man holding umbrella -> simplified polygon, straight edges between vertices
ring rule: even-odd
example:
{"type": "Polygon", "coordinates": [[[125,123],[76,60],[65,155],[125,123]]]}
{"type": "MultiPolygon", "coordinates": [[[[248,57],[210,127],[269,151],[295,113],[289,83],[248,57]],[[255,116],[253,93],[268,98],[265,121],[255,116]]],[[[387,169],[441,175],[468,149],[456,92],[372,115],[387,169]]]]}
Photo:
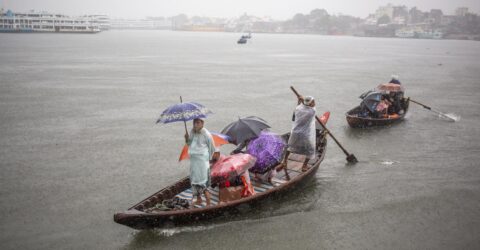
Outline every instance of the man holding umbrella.
{"type": "Polygon", "coordinates": [[[192,186],[193,196],[197,196],[197,200],[194,205],[202,203],[201,194],[205,195],[207,205],[210,205],[210,195],[208,191],[208,187],[210,184],[210,166],[209,161],[213,158],[218,157],[218,153],[214,155],[215,150],[214,141],[210,132],[203,127],[204,123],[204,119],[211,111],[199,103],[193,102],[183,102],[180,96],[180,103],[175,104],[170,106],[162,112],[157,122],[164,124],[176,122],[183,122],[185,127],[185,140],[188,147],[188,154],[191,160],[190,165],[190,178],[192,186]],[[188,132],[186,122],[192,120],[193,120],[193,128],[189,136],[188,132]]]}
{"type": "Polygon", "coordinates": [[[299,97],[299,105],[296,107],[294,115],[294,121],[288,143],[287,151],[280,166],[277,171],[287,167],[287,161],[290,153],[292,152],[298,154],[305,155],[306,157],[301,170],[304,172],[308,170],[307,165],[310,159],[315,156],[316,135],[315,126],[315,99],[311,96],[307,96],[305,97],[299,97]]]}
{"type": "Polygon", "coordinates": [[[201,195],[204,194],[206,199],[206,205],[210,206],[210,195],[208,188],[210,185],[210,161],[214,156],[216,150],[212,136],[208,130],[204,126],[204,122],[203,118],[197,118],[193,120],[193,128],[190,134],[186,133],[184,137],[189,148],[190,164],[190,177],[192,188],[193,197],[197,197],[196,201],[192,205],[200,205],[202,201],[201,195]]]}

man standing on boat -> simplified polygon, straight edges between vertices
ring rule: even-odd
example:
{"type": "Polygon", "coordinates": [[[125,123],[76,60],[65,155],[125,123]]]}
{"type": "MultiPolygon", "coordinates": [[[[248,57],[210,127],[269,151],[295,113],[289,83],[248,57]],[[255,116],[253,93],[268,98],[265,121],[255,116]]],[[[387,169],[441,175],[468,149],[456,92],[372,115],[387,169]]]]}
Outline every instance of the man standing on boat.
{"type": "Polygon", "coordinates": [[[400,83],[398,75],[393,75],[391,76],[392,78],[389,83],[391,83],[401,85],[401,81],[400,83]]]}
{"type": "Polygon", "coordinates": [[[190,177],[192,188],[192,200],[196,196],[197,198],[193,205],[200,205],[202,201],[201,195],[204,194],[206,199],[206,205],[210,206],[210,195],[208,188],[210,185],[210,161],[213,157],[216,151],[212,136],[208,130],[204,126],[204,120],[199,118],[193,119],[193,128],[190,134],[191,135],[185,134],[185,139],[189,148],[190,164],[190,177]]]}
{"type": "Polygon", "coordinates": [[[315,121],[315,99],[311,96],[306,96],[305,98],[301,97],[298,99],[299,105],[296,107],[293,119],[293,124],[288,143],[287,151],[280,166],[277,170],[280,170],[287,167],[287,163],[290,152],[298,154],[305,155],[306,157],[301,170],[304,172],[308,170],[307,164],[311,158],[315,157],[316,134],[315,121]]]}

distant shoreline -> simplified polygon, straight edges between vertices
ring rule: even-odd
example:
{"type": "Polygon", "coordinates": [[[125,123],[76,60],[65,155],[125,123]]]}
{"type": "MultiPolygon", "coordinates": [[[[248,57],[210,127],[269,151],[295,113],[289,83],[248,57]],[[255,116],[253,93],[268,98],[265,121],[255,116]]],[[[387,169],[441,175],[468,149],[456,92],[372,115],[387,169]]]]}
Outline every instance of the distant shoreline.
{"type": "MultiPolygon", "coordinates": [[[[300,33],[278,32],[256,32],[252,34],[274,34],[283,35],[281,34],[290,35],[301,35],[324,36],[351,37],[372,38],[385,38],[407,40],[452,40],[475,41],[480,41],[480,36],[470,35],[450,35],[446,37],[438,39],[426,38],[401,37],[391,36],[370,36],[350,34],[329,34],[307,33],[300,33]]],[[[71,32],[41,32],[35,31],[31,32],[15,31],[0,31],[0,34],[30,34],[34,33],[45,34],[49,33],[52,34],[99,34],[104,32],[115,31],[161,31],[184,32],[213,33],[234,33],[238,34],[243,32],[229,31],[222,31],[200,30],[183,30],[161,29],[149,29],[127,28],[122,29],[117,28],[94,33],[87,32],[83,33],[71,32]]]]}

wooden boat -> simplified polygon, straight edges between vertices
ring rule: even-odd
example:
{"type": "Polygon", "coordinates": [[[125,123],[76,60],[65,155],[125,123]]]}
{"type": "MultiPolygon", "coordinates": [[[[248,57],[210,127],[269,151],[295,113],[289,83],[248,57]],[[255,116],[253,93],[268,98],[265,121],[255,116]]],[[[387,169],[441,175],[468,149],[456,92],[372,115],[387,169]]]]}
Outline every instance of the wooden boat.
{"type": "Polygon", "coordinates": [[[246,44],[247,42],[247,38],[246,38],[242,36],[237,42],[237,44],[246,44]]]}
{"type": "Polygon", "coordinates": [[[401,104],[404,110],[404,114],[391,116],[385,118],[381,118],[363,117],[359,116],[360,110],[362,109],[358,106],[351,110],[346,113],[346,118],[349,125],[353,128],[364,128],[380,126],[384,126],[391,125],[400,121],[404,118],[408,111],[409,105],[409,99],[405,99],[401,104]]]}
{"type": "Polygon", "coordinates": [[[283,170],[279,171],[271,183],[264,181],[256,180],[251,173],[251,181],[256,194],[233,201],[219,203],[218,193],[219,191],[218,187],[210,189],[212,206],[206,206],[205,202],[201,205],[186,209],[166,211],[153,211],[149,209],[160,203],[165,199],[170,199],[176,197],[191,199],[192,195],[190,181],[188,177],[181,179],[174,184],[162,189],[123,212],[115,213],[114,218],[115,222],[137,229],[147,229],[157,227],[168,227],[180,225],[189,224],[214,218],[222,215],[226,212],[235,211],[238,206],[246,204],[252,205],[273,196],[276,196],[297,187],[314,176],[325,156],[327,143],[326,137],[326,133],[320,133],[317,137],[317,156],[308,163],[309,169],[305,172],[301,171],[305,156],[295,154],[291,154],[288,161],[287,170],[290,178],[288,181],[283,170]]]}

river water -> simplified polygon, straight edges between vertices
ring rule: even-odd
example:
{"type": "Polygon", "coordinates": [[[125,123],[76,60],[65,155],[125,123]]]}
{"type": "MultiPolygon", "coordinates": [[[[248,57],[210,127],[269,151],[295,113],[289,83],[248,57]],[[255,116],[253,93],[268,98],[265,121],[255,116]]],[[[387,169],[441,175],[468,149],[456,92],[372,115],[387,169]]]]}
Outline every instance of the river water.
{"type": "Polygon", "coordinates": [[[480,43],[471,41],[415,40],[299,35],[254,34],[247,45],[236,45],[239,34],[156,31],[110,31],[92,35],[66,34],[0,34],[0,232],[0,249],[223,249],[227,248],[274,249],[480,249],[480,43]],[[113,215],[189,173],[187,163],[177,163],[184,133],[182,124],[156,125],[155,121],[162,110],[182,97],[186,101],[198,101],[215,112],[206,121],[206,128],[217,132],[240,116],[256,115],[268,120],[274,132],[289,132],[295,99],[288,87],[292,84],[301,93],[316,97],[318,113],[332,112],[328,126],[340,142],[361,161],[355,165],[347,165],[342,151],[330,140],[326,157],[315,178],[304,187],[278,200],[268,201],[258,207],[245,209],[240,215],[198,225],[167,230],[137,231],[113,222],[113,215]],[[458,122],[449,122],[413,103],[405,121],[390,128],[355,130],[348,127],[343,113],[358,104],[361,93],[389,80],[390,74],[398,74],[406,89],[406,95],[458,118],[458,122]]]}

